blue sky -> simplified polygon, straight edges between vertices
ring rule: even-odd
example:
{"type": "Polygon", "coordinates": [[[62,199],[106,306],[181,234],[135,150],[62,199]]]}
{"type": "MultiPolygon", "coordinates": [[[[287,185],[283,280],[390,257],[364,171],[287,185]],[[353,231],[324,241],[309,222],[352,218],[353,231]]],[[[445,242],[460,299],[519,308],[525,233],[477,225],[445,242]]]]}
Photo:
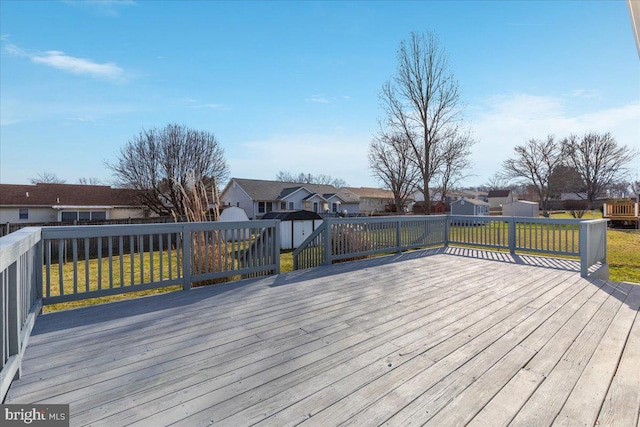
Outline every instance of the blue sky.
{"type": "MultiPolygon", "coordinates": [[[[587,131],[611,132],[618,142],[640,151],[640,62],[625,1],[493,1],[332,2],[0,1],[0,80],[0,183],[26,183],[40,172],[50,171],[72,184],[82,177],[94,177],[106,182],[113,178],[103,162],[115,160],[120,147],[142,130],[177,123],[214,133],[225,150],[232,177],[274,179],[279,170],[329,175],[344,179],[350,186],[377,186],[368,169],[366,151],[382,114],[378,101],[379,89],[395,72],[397,46],[412,31],[434,31],[445,48],[461,89],[466,122],[477,141],[473,151],[473,167],[463,185],[483,185],[518,144],[550,134],[562,137],[587,131]]],[[[640,157],[631,178],[640,176],[640,157]]]]}

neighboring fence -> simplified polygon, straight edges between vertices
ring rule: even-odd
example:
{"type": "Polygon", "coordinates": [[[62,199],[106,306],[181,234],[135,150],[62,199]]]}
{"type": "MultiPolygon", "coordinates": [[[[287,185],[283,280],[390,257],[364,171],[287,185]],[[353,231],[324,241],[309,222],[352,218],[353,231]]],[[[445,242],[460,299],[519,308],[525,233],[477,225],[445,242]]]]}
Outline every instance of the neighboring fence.
{"type": "Polygon", "coordinates": [[[40,228],[26,228],[0,240],[0,328],[1,342],[0,346],[2,350],[0,381],[0,402],[2,402],[12,381],[20,377],[22,359],[29,337],[37,316],[41,308],[42,302],[38,284],[41,283],[42,261],[42,255],[39,243],[41,239],[40,228]]]}
{"type": "Polygon", "coordinates": [[[581,257],[581,275],[586,276],[591,266],[606,263],[606,220],[583,221],[576,219],[556,219],[540,218],[449,216],[436,216],[332,219],[328,218],[293,254],[294,269],[305,269],[346,259],[355,259],[373,254],[398,252],[414,248],[455,245],[502,250],[508,250],[513,254],[520,252],[581,257]]]}

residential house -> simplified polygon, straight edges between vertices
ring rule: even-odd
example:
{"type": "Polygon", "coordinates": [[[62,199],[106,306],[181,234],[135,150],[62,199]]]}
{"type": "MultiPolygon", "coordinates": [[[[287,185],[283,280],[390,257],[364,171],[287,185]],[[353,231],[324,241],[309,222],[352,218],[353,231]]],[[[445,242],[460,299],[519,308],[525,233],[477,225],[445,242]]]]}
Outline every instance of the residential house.
{"type": "MultiPolygon", "coordinates": [[[[341,189],[354,193],[359,199],[359,211],[362,212],[372,213],[377,212],[395,212],[402,211],[403,206],[399,209],[395,209],[395,199],[392,191],[378,188],[362,187],[344,187],[341,189]]],[[[407,202],[411,202],[413,198],[409,197],[407,202]]]]}
{"type": "Polygon", "coordinates": [[[490,204],[481,200],[476,199],[462,198],[462,199],[455,201],[451,203],[451,215],[461,215],[484,216],[489,215],[489,210],[490,204]]]}
{"type": "Polygon", "coordinates": [[[490,205],[490,209],[501,209],[502,206],[507,203],[511,203],[516,200],[512,190],[506,189],[501,190],[490,190],[487,196],[487,201],[490,205]]]}
{"type": "Polygon", "coordinates": [[[318,213],[332,212],[337,213],[357,214],[359,210],[359,199],[354,193],[331,185],[324,185],[316,184],[232,178],[227,184],[221,194],[220,198],[222,206],[235,206],[244,209],[250,219],[258,219],[268,212],[279,210],[307,210],[318,213]]]}
{"type": "Polygon", "coordinates": [[[135,190],[111,188],[110,186],[41,183],[33,185],[0,184],[0,223],[20,223],[71,222],[77,220],[99,220],[137,218],[148,216],[148,212],[137,199],[135,190]]]}

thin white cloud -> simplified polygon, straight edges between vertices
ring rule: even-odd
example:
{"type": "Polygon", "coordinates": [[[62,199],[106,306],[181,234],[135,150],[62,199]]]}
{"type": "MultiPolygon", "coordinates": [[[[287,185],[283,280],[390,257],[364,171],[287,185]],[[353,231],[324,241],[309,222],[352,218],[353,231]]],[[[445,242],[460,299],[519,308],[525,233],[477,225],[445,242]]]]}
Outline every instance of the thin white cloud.
{"type": "Polygon", "coordinates": [[[316,103],[330,103],[329,99],[322,94],[316,94],[309,98],[308,101],[316,103]]]}
{"type": "Polygon", "coordinates": [[[27,51],[15,45],[9,45],[5,47],[5,52],[13,56],[27,57],[34,63],[41,64],[67,72],[78,75],[85,75],[103,80],[114,81],[122,81],[125,76],[124,70],[120,67],[113,63],[98,63],[87,59],[70,56],[61,51],[54,50],[42,52],[27,51]]]}
{"type": "MultiPolygon", "coordinates": [[[[567,106],[571,103],[572,94],[565,97],[537,96],[525,94],[513,94],[493,97],[471,108],[472,116],[470,126],[478,142],[473,149],[474,176],[467,181],[471,183],[482,184],[494,173],[500,171],[502,162],[513,155],[513,148],[532,138],[543,138],[550,134],[562,139],[572,134],[581,135],[589,131],[610,132],[621,145],[640,151],[640,103],[635,103],[581,113],[572,113],[567,106]]],[[[640,173],[640,161],[637,171],[631,173],[640,173]]]]}

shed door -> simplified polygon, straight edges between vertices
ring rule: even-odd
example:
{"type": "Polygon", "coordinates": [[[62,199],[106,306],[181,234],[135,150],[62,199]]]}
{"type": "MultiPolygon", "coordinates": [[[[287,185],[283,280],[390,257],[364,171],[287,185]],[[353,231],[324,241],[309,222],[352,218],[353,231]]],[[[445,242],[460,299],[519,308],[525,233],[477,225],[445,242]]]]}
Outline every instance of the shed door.
{"type": "Polygon", "coordinates": [[[294,243],[293,247],[296,248],[313,232],[313,228],[312,221],[293,221],[293,243],[294,243]]]}

